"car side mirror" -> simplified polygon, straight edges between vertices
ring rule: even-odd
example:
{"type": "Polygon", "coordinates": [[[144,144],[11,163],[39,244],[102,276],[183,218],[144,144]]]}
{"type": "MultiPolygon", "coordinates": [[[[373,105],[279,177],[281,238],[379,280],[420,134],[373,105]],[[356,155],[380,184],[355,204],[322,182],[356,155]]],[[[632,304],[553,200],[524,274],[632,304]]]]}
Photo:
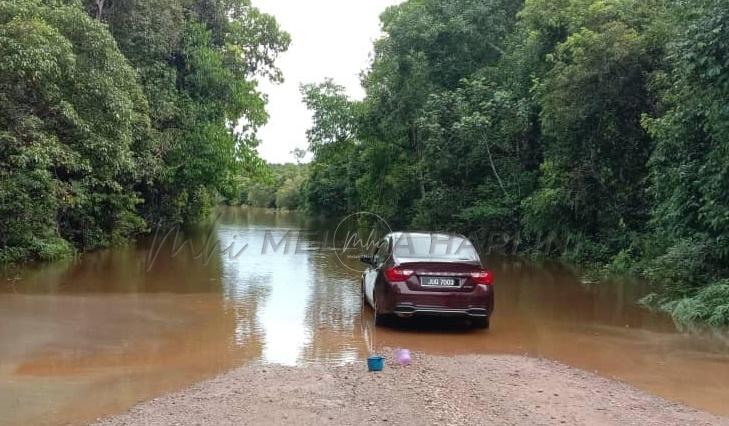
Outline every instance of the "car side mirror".
{"type": "Polygon", "coordinates": [[[371,256],[365,255],[364,255],[360,257],[360,261],[366,264],[371,265],[373,264],[373,260],[371,256]]]}

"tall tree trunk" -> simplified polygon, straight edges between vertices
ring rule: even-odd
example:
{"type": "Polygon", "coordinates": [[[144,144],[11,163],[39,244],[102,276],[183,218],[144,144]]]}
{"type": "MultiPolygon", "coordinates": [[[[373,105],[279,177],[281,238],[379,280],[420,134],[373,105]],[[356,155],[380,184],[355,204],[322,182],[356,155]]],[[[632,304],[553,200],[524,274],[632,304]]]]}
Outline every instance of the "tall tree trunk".
{"type": "Polygon", "coordinates": [[[96,0],[97,9],[97,13],[96,18],[99,20],[101,20],[103,15],[103,11],[105,3],[105,0],[96,0]]]}

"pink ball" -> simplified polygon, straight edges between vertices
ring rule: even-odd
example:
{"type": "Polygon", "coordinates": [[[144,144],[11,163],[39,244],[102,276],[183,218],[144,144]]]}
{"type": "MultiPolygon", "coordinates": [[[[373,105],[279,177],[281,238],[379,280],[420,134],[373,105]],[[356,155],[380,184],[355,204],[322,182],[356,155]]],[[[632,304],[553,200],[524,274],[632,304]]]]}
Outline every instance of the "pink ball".
{"type": "Polygon", "coordinates": [[[410,364],[411,362],[411,354],[409,350],[407,349],[398,349],[395,354],[395,357],[398,363],[402,366],[406,366],[410,364]]]}

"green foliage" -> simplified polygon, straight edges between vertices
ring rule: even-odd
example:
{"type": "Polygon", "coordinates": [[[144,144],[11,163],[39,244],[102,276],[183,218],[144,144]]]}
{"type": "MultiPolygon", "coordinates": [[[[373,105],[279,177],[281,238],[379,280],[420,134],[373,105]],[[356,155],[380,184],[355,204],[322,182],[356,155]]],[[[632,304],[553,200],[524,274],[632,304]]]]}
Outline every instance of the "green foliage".
{"type": "Polygon", "coordinates": [[[700,323],[704,323],[716,327],[724,327],[729,326],[729,280],[724,280],[719,282],[705,286],[694,295],[670,301],[662,305],[662,308],[672,314],[680,324],[689,325],[700,323]]]}
{"type": "Polygon", "coordinates": [[[417,205],[417,214],[413,222],[416,227],[456,230],[483,237],[495,232],[507,233],[512,239],[518,232],[519,203],[522,195],[534,185],[533,160],[530,146],[532,142],[528,136],[531,124],[529,112],[508,87],[500,87],[493,81],[494,75],[478,75],[462,81],[463,87],[452,91],[447,91],[431,97],[418,124],[422,131],[422,160],[419,167],[428,172],[423,175],[425,194],[417,205]]]}
{"type": "Polygon", "coordinates": [[[241,175],[261,172],[263,164],[256,154],[256,130],[267,121],[264,97],[257,90],[256,76],[281,81],[282,77],[274,62],[279,52],[286,49],[290,40],[288,34],[280,30],[274,19],[252,7],[248,0],[235,0],[224,2],[199,1],[181,4],[170,0],[137,0],[113,5],[100,13],[117,39],[123,51],[139,71],[148,97],[152,101],[153,122],[156,133],[156,156],[161,159],[160,169],[154,180],[140,189],[145,201],[143,212],[148,221],[154,223],[194,222],[202,218],[210,208],[218,193],[229,199],[235,198],[239,179],[241,175]]]}
{"type": "Polygon", "coordinates": [[[307,130],[307,137],[310,142],[310,150],[316,154],[325,145],[348,143],[354,136],[356,121],[356,104],[350,101],[344,93],[344,87],[336,84],[329,79],[318,85],[309,84],[301,86],[300,90],[307,108],[313,112],[312,127],[307,130]]]}
{"type": "Polygon", "coordinates": [[[693,239],[683,239],[676,242],[659,255],[650,259],[644,269],[644,274],[654,282],[663,283],[664,290],[668,290],[672,296],[677,295],[684,296],[710,279],[703,270],[709,255],[708,247],[704,241],[693,239]]]}
{"type": "Polygon", "coordinates": [[[276,190],[273,186],[262,183],[255,183],[246,189],[245,204],[255,207],[270,208],[275,208],[275,192],[276,190]]]}
{"type": "Polygon", "coordinates": [[[243,179],[239,186],[239,195],[237,200],[229,199],[229,202],[235,201],[255,207],[276,208],[291,210],[295,210],[303,207],[303,186],[307,178],[308,166],[295,164],[274,164],[268,166],[267,174],[256,177],[243,179]]]}
{"type": "Polygon", "coordinates": [[[266,120],[265,99],[257,89],[257,78],[282,81],[274,60],[291,42],[273,18],[253,8],[249,0],[139,0],[117,1],[8,0],[0,4],[0,262],[62,257],[76,249],[90,249],[120,242],[159,223],[193,222],[205,216],[216,199],[268,207],[303,208],[316,215],[338,216],[365,209],[386,217],[392,227],[452,230],[468,234],[485,247],[498,235],[497,250],[552,256],[614,272],[639,272],[658,285],[652,301],[683,322],[729,323],[729,104],[729,0],[455,0],[408,0],[382,13],[383,37],[375,42],[371,67],[362,75],[366,98],[354,102],[332,80],[300,88],[315,121],[307,134],[314,158],[311,164],[266,167],[256,155],[256,131],[266,120]]]}
{"type": "Polygon", "coordinates": [[[215,1],[133,0],[121,2],[88,2],[86,11],[78,1],[46,0],[10,0],[0,3],[0,262],[53,259],[69,254],[75,248],[87,250],[122,242],[158,223],[192,222],[204,216],[218,194],[229,194],[242,174],[257,172],[263,165],[255,153],[256,131],[267,119],[264,97],[256,90],[256,76],[282,80],[274,58],[289,45],[289,36],[280,30],[273,18],[258,11],[247,0],[215,1]]]}
{"type": "Polygon", "coordinates": [[[141,200],[132,189],[135,181],[145,178],[145,170],[139,168],[141,158],[146,154],[137,150],[150,131],[146,101],[133,71],[102,24],[88,17],[77,5],[27,0],[1,3],[0,8],[0,135],[3,144],[0,150],[2,215],[1,227],[3,260],[52,259],[68,253],[71,246],[64,241],[74,241],[81,249],[92,249],[124,239],[144,229],[145,224],[135,211],[141,200]]]}
{"type": "Polygon", "coordinates": [[[663,113],[656,117],[646,117],[645,124],[657,142],[650,162],[653,190],[657,201],[655,222],[662,237],[668,239],[699,236],[708,243],[716,262],[729,262],[729,145],[729,107],[726,102],[729,91],[729,13],[725,7],[729,2],[703,1],[680,7],[673,19],[682,21],[684,25],[676,27],[675,39],[668,47],[668,70],[656,74],[655,85],[661,96],[660,108],[663,113]]]}
{"type": "Polygon", "coordinates": [[[653,219],[655,234],[651,237],[653,252],[645,268],[650,277],[658,274],[667,294],[660,298],[664,307],[682,321],[704,321],[716,325],[728,325],[729,314],[726,279],[729,275],[729,163],[729,107],[725,101],[729,96],[729,1],[700,1],[691,3],[679,2],[669,18],[670,41],[667,45],[666,68],[655,74],[653,84],[660,100],[657,114],[645,115],[644,124],[657,143],[649,162],[652,193],[655,199],[653,219]],[[670,301],[677,297],[681,298],[676,302],[670,301]]]}
{"type": "Polygon", "coordinates": [[[644,192],[647,170],[646,163],[652,143],[640,123],[640,115],[652,108],[652,98],[647,94],[646,77],[652,70],[656,60],[645,31],[636,15],[644,12],[641,2],[624,2],[593,2],[593,7],[569,8],[553,21],[569,29],[561,33],[567,36],[546,57],[548,68],[537,87],[537,98],[541,107],[540,119],[545,156],[539,190],[525,200],[526,226],[529,231],[543,234],[551,231],[559,239],[577,239],[581,243],[565,248],[564,255],[581,260],[604,262],[626,244],[622,236],[642,227],[649,213],[649,207],[644,192]],[[579,256],[574,250],[590,242],[594,243],[594,248],[579,256]]]}
{"type": "Polygon", "coordinates": [[[357,166],[353,160],[361,155],[364,148],[356,143],[354,139],[358,118],[361,113],[359,106],[346,97],[343,86],[335,85],[330,79],[321,84],[301,86],[301,91],[304,102],[313,113],[313,127],[307,131],[310,149],[314,154],[314,160],[309,167],[309,174],[303,188],[303,204],[308,211],[316,215],[337,216],[356,210],[354,202],[357,198],[357,184],[355,180],[360,173],[353,174],[349,169],[357,166]]]}
{"type": "Polygon", "coordinates": [[[276,207],[291,210],[298,209],[302,204],[301,195],[305,178],[302,174],[294,177],[286,179],[277,191],[275,201],[276,207]]]}
{"type": "Polygon", "coordinates": [[[315,213],[340,216],[362,208],[385,216],[393,227],[455,230],[470,235],[484,247],[495,243],[497,250],[551,256],[617,273],[639,272],[660,286],[654,301],[681,320],[729,324],[726,287],[729,274],[729,105],[729,0],[672,1],[668,0],[593,0],[457,1],[411,0],[387,9],[381,18],[385,35],[375,43],[373,62],[362,79],[366,94],[364,101],[350,101],[332,81],[304,88],[305,101],[316,117],[308,138],[314,155],[305,189],[306,205],[315,213]]]}

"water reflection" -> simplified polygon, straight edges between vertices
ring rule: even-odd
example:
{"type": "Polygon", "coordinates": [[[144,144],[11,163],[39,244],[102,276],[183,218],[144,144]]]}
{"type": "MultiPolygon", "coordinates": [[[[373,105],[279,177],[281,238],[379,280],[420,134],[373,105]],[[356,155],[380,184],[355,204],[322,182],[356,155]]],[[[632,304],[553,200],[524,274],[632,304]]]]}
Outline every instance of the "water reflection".
{"type": "Polygon", "coordinates": [[[255,227],[220,226],[217,234],[221,245],[226,247],[235,242],[236,237],[243,237],[250,250],[238,256],[224,256],[222,260],[223,292],[226,302],[235,306],[243,306],[255,309],[255,318],[252,323],[250,317],[236,322],[236,344],[245,344],[245,333],[260,333],[264,342],[261,361],[295,365],[311,334],[304,321],[305,307],[301,300],[308,300],[312,285],[308,264],[309,251],[304,250],[287,249],[286,242],[291,241],[295,248],[303,245],[300,234],[289,229],[275,229],[255,227]],[[272,241],[281,242],[280,250],[275,250],[272,241]],[[252,295],[261,295],[253,303],[250,301],[252,295]]]}
{"type": "MultiPolygon", "coordinates": [[[[232,208],[222,210],[214,228],[204,227],[188,234],[188,246],[176,251],[169,240],[151,264],[148,251],[160,245],[153,238],[125,247],[84,255],[82,259],[6,272],[0,281],[0,424],[53,424],[84,421],[129,407],[138,401],[197,381],[245,362],[265,362],[292,365],[314,362],[340,363],[364,358],[368,353],[399,347],[436,354],[521,353],[547,357],[629,382],[641,388],[718,413],[729,414],[725,404],[729,374],[729,354],[726,343],[712,334],[680,334],[668,318],[644,310],[634,303],[646,291],[640,284],[622,281],[592,285],[581,285],[570,271],[558,265],[535,265],[509,259],[492,259],[489,263],[497,278],[496,313],[489,331],[471,330],[460,321],[426,320],[401,321],[391,328],[373,327],[370,311],[360,305],[359,275],[341,264],[327,239],[333,226],[294,214],[232,208]]],[[[356,269],[356,260],[343,260],[356,269]]]]}

